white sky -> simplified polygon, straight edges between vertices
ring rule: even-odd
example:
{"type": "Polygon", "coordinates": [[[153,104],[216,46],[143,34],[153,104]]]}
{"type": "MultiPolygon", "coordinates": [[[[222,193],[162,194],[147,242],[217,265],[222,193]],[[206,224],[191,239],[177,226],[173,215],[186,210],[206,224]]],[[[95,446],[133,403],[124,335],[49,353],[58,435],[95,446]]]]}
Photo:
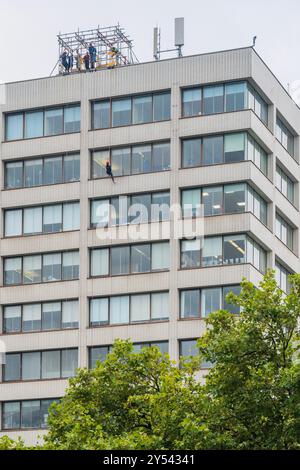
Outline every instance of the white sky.
{"type": "Polygon", "coordinates": [[[140,61],[152,60],[152,31],[154,26],[160,25],[162,34],[162,47],[169,48],[173,46],[174,17],[185,16],[185,43],[183,54],[187,55],[246,46],[251,45],[253,36],[258,36],[256,49],[285,87],[300,79],[300,59],[299,55],[300,33],[299,23],[300,19],[300,0],[294,0],[195,0],[120,0],[108,1],[90,0],[86,2],[77,0],[0,0],[0,42],[1,46],[0,83],[21,80],[49,75],[57,60],[58,51],[56,35],[60,32],[70,32],[79,29],[88,29],[98,26],[108,26],[120,22],[134,41],[136,54],[140,61]]]}

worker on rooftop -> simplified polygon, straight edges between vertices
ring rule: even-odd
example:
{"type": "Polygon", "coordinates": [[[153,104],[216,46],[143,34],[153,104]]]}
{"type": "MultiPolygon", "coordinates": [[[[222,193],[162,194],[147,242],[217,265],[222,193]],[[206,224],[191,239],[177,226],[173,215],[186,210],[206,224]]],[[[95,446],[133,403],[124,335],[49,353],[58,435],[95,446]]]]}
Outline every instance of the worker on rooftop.
{"type": "Polygon", "coordinates": [[[63,54],[61,56],[61,61],[64,68],[67,74],[68,73],[69,73],[70,68],[70,64],[67,50],[64,50],[63,54]]]}
{"type": "Polygon", "coordinates": [[[88,51],[89,51],[91,65],[91,69],[94,70],[95,68],[97,52],[96,49],[92,43],[90,43],[88,51]]]}
{"type": "Polygon", "coordinates": [[[83,58],[85,66],[86,71],[89,71],[90,69],[90,56],[88,51],[87,50],[83,58]]]}

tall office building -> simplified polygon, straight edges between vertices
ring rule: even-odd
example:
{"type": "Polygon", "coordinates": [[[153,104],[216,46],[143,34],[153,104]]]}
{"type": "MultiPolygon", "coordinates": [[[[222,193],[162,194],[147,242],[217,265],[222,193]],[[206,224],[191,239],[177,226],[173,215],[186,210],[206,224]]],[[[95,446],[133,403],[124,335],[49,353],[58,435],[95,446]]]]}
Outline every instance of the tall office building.
{"type": "Polygon", "coordinates": [[[22,436],[29,444],[45,432],[49,403],[63,396],[69,379],[78,367],[93,367],[97,359],[104,358],[116,338],[131,338],[137,350],[143,345],[157,345],[173,359],[195,352],[195,340],[202,335],[209,312],[225,307],[237,314],[236,308],[226,304],[226,294],[231,290],[238,292],[240,281],[244,276],[257,285],[268,267],[275,269],[278,282],[284,291],[288,291],[287,274],[299,271],[299,154],[300,110],[252,47],[207,54],[124,66],[92,73],[73,74],[6,84],[6,103],[0,106],[1,206],[1,276],[0,280],[1,340],[6,349],[6,363],[2,368],[0,385],[1,435],[22,436]],[[205,241],[159,237],[140,240],[101,236],[121,225],[120,233],[135,224],[134,214],[120,209],[136,204],[164,204],[164,211],[141,214],[143,224],[162,224],[169,219],[168,207],[181,203],[184,218],[196,217],[199,203],[204,205],[205,241]],[[111,161],[115,183],[105,173],[105,161],[111,161]]]}

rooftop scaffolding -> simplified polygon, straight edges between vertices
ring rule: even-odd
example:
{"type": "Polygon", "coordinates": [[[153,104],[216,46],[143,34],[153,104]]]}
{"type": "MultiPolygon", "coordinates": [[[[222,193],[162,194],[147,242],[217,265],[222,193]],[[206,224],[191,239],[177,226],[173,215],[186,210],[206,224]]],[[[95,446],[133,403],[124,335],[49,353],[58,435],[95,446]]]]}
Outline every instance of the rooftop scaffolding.
{"type": "Polygon", "coordinates": [[[119,25],[99,28],[87,30],[61,34],[58,35],[59,53],[59,58],[57,63],[51,73],[51,76],[57,67],[60,74],[82,72],[90,70],[98,70],[137,63],[139,62],[133,50],[133,42],[125,32],[125,30],[119,25]],[[91,46],[96,49],[91,53],[91,46]]]}

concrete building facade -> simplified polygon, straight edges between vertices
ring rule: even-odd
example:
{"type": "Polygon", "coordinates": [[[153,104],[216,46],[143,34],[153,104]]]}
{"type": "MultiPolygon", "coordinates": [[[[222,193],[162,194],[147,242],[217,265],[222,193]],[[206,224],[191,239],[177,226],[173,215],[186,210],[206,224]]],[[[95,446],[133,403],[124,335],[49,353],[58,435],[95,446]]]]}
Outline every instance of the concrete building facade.
{"type": "MultiPolygon", "coordinates": [[[[63,396],[69,378],[77,367],[88,367],[106,354],[116,338],[130,338],[136,345],[156,344],[178,362],[180,354],[192,353],[195,341],[205,330],[205,317],[210,311],[226,306],[226,293],[237,288],[244,276],[257,285],[268,268],[276,269],[277,278],[284,291],[288,289],[286,275],[299,271],[299,154],[300,110],[252,47],[234,50],[121,67],[110,70],[5,84],[5,103],[0,106],[1,159],[0,322],[1,339],[6,351],[6,362],[1,371],[0,396],[1,420],[0,435],[22,436],[29,444],[45,432],[47,409],[50,402],[63,396]],[[98,207],[118,206],[118,196],[127,196],[132,203],[192,204],[183,209],[186,217],[196,216],[198,203],[204,204],[204,247],[196,240],[160,239],[141,242],[99,239],[96,228],[99,218],[98,207]],[[115,175],[115,184],[105,174],[103,163],[110,159],[115,175]]],[[[118,212],[107,220],[108,226],[125,225],[131,220],[122,221],[118,212]]],[[[151,221],[159,225],[169,218],[166,214],[151,221]]]]}

